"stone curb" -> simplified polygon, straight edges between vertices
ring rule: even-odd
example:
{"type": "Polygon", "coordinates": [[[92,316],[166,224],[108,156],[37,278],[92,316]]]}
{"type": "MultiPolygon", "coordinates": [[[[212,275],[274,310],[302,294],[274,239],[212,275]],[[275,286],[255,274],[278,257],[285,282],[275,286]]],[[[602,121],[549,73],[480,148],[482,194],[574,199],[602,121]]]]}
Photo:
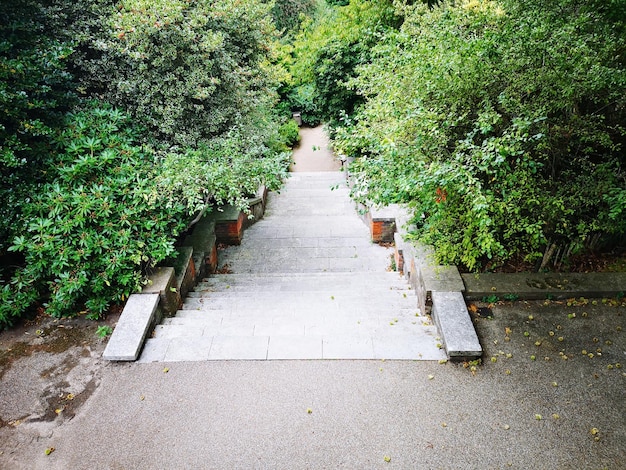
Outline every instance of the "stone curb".
{"type": "Polygon", "coordinates": [[[492,297],[502,300],[526,300],[563,299],[580,297],[591,298],[605,298],[623,295],[626,290],[626,273],[617,273],[606,272],[602,273],[503,273],[461,274],[466,287],[465,296],[467,300],[480,300],[492,297]]]}

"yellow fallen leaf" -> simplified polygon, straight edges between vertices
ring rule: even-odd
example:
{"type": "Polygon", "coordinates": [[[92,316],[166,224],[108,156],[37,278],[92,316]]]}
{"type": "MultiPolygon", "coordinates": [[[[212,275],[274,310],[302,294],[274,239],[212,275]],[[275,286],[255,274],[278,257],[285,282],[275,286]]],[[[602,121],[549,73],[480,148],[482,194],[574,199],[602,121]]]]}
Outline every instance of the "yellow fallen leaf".
{"type": "Polygon", "coordinates": [[[384,456],[384,461],[386,462],[390,462],[391,460],[392,459],[388,456],[384,456]]]}
{"type": "Polygon", "coordinates": [[[167,367],[163,369],[163,373],[168,373],[169,371],[169,367],[168,369],[167,367]]]}

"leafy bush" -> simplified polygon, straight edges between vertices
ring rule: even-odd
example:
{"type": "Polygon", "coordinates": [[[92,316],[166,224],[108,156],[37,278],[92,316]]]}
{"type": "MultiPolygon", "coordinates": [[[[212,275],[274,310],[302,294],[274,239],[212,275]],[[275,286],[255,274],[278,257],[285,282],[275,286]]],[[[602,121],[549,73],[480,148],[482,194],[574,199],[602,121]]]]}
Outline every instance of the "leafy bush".
{"type": "Polygon", "coordinates": [[[173,253],[175,236],[185,227],[186,207],[174,200],[163,197],[157,192],[154,155],[137,145],[137,135],[126,116],[111,108],[91,107],[83,111],[69,115],[66,129],[56,138],[59,149],[58,175],[49,183],[43,185],[24,208],[26,224],[22,235],[16,237],[10,250],[23,252],[26,262],[10,284],[4,285],[2,291],[3,302],[0,306],[0,323],[11,323],[11,317],[20,315],[36,298],[46,298],[46,312],[54,316],[73,314],[84,307],[96,318],[113,302],[120,302],[141,288],[142,275],[151,267],[173,253]]]}
{"type": "Polygon", "coordinates": [[[245,208],[247,194],[254,193],[260,183],[277,189],[289,165],[285,134],[278,131],[282,120],[275,112],[277,82],[284,73],[276,63],[275,32],[267,3],[254,0],[189,2],[176,0],[114,2],[110,0],[57,0],[45,3],[20,0],[9,7],[2,4],[0,11],[7,20],[0,25],[0,46],[4,54],[0,59],[0,150],[0,170],[4,180],[13,186],[1,186],[0,256],[9,247],[26,261],[21,265],[0,271],[0,326],[6,325],[40,302],[52,316],[70,315],[84,309],[94,318],[138,289],[150,268],[172,253],[176,237],[195,216],[213,203],[233,203],[245,208]],[[78,102],[73,91],[84,98],[98,98],[98,102],[68,115],[78,102]],[[105,103],[115,103],[119,112],[105,103]]]}
{"type": "Polygon", "coordinates": [[[72,50],[70,46],[49,35],[50,20],[40,2],[27,0],[0,3],[0,110],[0,199],[0,256],[7,249],[15,227],[19,222],[23,201],[27,199],[37,186],[48,179],[49,171],[54,162],[54,152],[51,138],[62,121],[64,114],[74,102],[71,77],[66,68],[67,58],[72,50]]]}
{"type": "Polygon", "coordinates": [[[271,12],[277,29],[283,32],[283,34],[288,34],[297,30],[303,17],[311,16],[315,10],[316,3],[315,0],[276,0],[273,5],[271,12]]]}
{"type": "Polygon", "coordinates": [[[290,68],[293,76],[292,87],[283,94],[293,109],[301,111],[305,123],[311,125],[324,121],[334,123],[344,114],[352,114],[356,106],[361,102],[361,98],[348,84],[350,78],[354,77],[356,67],[369,61],[369,51],[379,38],[380,34],[390,28],[395,28],[401,23],[401,17],[396,15],[391,1],[385,0],[371,1],[355,0],[344,6],[333,4],[320,7],[315,17],[304,22],[300,32],[295,39],[293,53],[295,60],[290,68]]]}
{"type": "Polygon", "coordinates": [[[300,142],[300,134],[298,124],[293,119],[289,119],[279,128],[279,132],[282,138],[288,147],[292,147],[300,142]]]}
{"type": "Polygon", "coordinates": [[[544,2],[466,1],[429,10],[420,5],[405,8],[406,21],[399,32],[389,31],[373,52],[371,63],[358,68],[359,76],[351,82],[367,100],[354,119],[345,119],[334,144],[344,153],[358,157],[352,169],[358,176],[354,197],[376,203],[405,202],[412,205],[418,230],[414,236],[434,246],[439,262],[463,264],[471,270],[521,255],[545,266],[550,257],[596,245],[604,237],[626,233],[626,223],[622,217],[625,183],[623,147],[626,139],[624,124],[626,116],[624,60],[625,42],[624,21],[611,14],[611,7],[573,0],[560,0],[547,6],[544,2]]]}
{"type": "Polygon", "coordinates": [[[103,7],[96,12],[108,15],[98,24],[83,25],[90,34],[81,41],[75,67],[82,72],[81,84],[88,94],[100,96],[142,122],[159,140],[170,145],[194,147],[228,131],[231,127],[242,124],[257,107],[272,108],[277,98],[273,67],[270,60],[276,36],[268,4],[255,0],[242,0],[235,4],[229,0],[189,2],[182,0],[130,0],[111,7],[103,7]]]}

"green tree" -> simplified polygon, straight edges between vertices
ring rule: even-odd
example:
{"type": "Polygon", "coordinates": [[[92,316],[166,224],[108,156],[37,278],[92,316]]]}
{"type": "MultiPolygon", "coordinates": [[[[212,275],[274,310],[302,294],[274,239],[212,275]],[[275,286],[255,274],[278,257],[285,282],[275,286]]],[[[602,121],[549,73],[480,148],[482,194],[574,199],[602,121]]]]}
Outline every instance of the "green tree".
{"type": "Polygon", "coordinates": [[[553,2],[483,1],[472,0],[430,9],[421,5],[405,6],[405,22],[399,32],[389,31],[373,52],[371,63],[358,67],[358,76],[351,83],[367,101],[360,111],[338,131],[336,144],[343,152],[359,157],[353,168],[359,176],[354,195],[372,202],[405,202],[414,206],[418,238],[434,246],[439,260],[475,269],[517,256],[540,262],[596,245],[604,238],[626,233],[623,219],[625,182],[623,168],[625,93],[623,22],[616,21],[611,10],[573,0],[553,2]]]}

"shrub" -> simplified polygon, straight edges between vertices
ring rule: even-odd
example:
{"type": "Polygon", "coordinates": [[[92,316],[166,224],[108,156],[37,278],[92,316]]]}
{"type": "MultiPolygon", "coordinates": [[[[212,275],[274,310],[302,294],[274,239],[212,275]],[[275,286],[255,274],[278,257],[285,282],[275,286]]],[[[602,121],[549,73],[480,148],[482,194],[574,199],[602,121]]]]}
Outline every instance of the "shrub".
{"type": "Polygon", "coordinates": [[[54,316],[73,314],[84,308],[95,318],[103,313],[112,302],[120,302],[141,288],[144,272],[173,253],[175,236],[183,229],[187,212],[185,206],[158,194],[155,178],[155,156],[136,144],[138,136],[126,116],[116,110],[92,104],[87,109],[68,116],[67,128],[56,138],[59,149],[59,171],[54,180],[43,185],[24,208],[26,224],[24,234],[15,238],[11,250],[23,252],[26,260],[25,267],[18,271],[12,283],[2,286],[3,302],[0,306],[0,323],[10,323],[12,317],[20,315],[37,297],[46,299],[46,312],[54,316]]]}
{"type": "Polygon", "coordinates": [[[258,107],[271,108],[277,99],[275,75],[271,62],[276,34],[269,11],[270,5],[254,0],[243,0],[234,4],[229,0],[189,2],[182,0],[131,0],[97,11],[108,14],[96,27],[85,25],[92,37],[85,37],[79,47],[76,64],[77,69],[83,71],[81,84],[88,93],[99,96],[138,119],[163,143],[185,147],[194,147],[228,131],[232,126],[239,125],[258,107]]]}
{"type": "Polygon", "coordinates": [[[69,45],[49,35],[50,20],[40,2],[25,0],[0,3],[0,111],[0,215],[0,256],[7,248],[21,217],[22,204],[33,192],[37,191],[37,186],[49,179],[49,171],[54,165],[53,135],[62,122],[64,113],[74,104],[72,78],[66,69],[66,61],[72,50],[69,45]]]}
{"type": "Polygon", "coordinates": [[[291,68],[293,79],[293,88],[286,95],[294,110],[301,110],[304,123],[311,124],[323,121],[334,123],[344,114],[350,115],[361,101],[361,97],[348,84],[349,80],[355,76],[357,66],[369,62],[369,51],[378,40],[381,33],[390,28],[396,28],[401,22],[401,16],[397,16],[390,0],[369,1],[355,0],[348,4],[332,3],[320,8],[316,16],[303,24],[301,31],[295,40],[293,53],[295,60],[291,68]]]}
{"type": "Polygon", "coordinates": [[[423,6],[407,7],[405,22],[400,32],[389,32],[373,52],[371,64],[360,67],[353,84],[366,99],[364,107],[337,132],[335,145],[344,153],[358,157],[352,169],[358,176],[354,196],[375,203],[406,202],[414,208],[417,231],[414,236],[434,246],[439,262],[461,264],[472,270],[520,255],[544,265],[555,253],[581,250],[611,236],[626,233],[626,223],[616,215],[623,212],[625,127],[624,23],[611,15],[610,8],[573,0],[560,0],[547,7],[544,2],[468,1],[429,10],[423,6]]]}
{"type": "Polygon", "coordinates": [[[293,119],[289,119],[279,128],[279,132],[281,137],[284,141],[288,147],[292,147],[300,142],[300,136],[299,127],[297,123],[293,119]]]}

